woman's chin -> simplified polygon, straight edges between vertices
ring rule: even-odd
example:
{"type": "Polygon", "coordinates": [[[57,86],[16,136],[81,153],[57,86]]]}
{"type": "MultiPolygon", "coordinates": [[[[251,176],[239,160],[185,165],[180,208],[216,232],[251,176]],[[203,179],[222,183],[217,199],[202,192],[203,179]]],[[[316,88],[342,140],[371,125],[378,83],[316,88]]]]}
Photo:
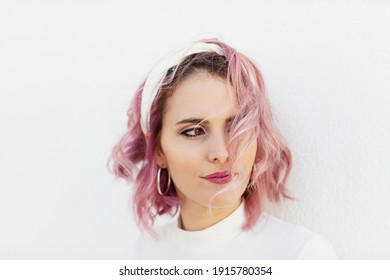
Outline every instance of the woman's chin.
{"type": "Polygon", "coordinates": [[[236,196],[220,194],[211,200],[210,203],[211,208],[231,208],[236,206],[240,204],[241,200],[241,196],[236,196]]]}

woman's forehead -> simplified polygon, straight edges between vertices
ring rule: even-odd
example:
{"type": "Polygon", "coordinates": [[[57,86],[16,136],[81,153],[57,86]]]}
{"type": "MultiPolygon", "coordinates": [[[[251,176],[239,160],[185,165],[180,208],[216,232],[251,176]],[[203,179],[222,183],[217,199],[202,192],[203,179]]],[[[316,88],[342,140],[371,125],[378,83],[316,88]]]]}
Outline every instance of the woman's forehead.
{"type": "Polygon", "coordinates": [[[208,74],[196,74],[183,81],[176,89],[167,101],[165,113],[167,117],[182,118],[201,117],[199,118],[221,117],[221,118],[233,116],[237,110],[237,105],[236,96],[233,89],[229,83],[222,79],[208,74]]]}

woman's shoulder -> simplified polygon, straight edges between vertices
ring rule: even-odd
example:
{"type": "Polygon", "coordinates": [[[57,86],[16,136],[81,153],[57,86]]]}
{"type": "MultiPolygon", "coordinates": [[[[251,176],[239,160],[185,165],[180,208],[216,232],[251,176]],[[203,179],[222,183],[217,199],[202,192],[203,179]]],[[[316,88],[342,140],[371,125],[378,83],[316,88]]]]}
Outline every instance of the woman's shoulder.
{"type": "Polygon", "coordinates": [[[172,241],[175,222],[171,222],[153,227],[151,232],[146,231],[142,231],[139,236],[136,242],[135,255],[135,259],[165,259],[166,257],[165,253],[171,251],[172,241]]]}
{"type": "Polygon", "coordinates": [[[254,229],[256,234],[260,234],[263,240],[267,240],[267,243],[280,249],[285,248],[289,252],[285,252],[297,259],[338,259],[331,243],[322,236],[303,226],[291,223],[281,219],[268,213],[264,213],[259,222],[254,229]]]}
{"type": "Polygon", "coordinates": [[[306,227],[291,223],[284,220],[266,212],[263,213],[259,222],[256,226],[256,230],[265,231],[277,237],[285,238],[288,236],[290,237],[287,239],[306,239],[314,235],[315,233],[307,228],[306,227]]]}

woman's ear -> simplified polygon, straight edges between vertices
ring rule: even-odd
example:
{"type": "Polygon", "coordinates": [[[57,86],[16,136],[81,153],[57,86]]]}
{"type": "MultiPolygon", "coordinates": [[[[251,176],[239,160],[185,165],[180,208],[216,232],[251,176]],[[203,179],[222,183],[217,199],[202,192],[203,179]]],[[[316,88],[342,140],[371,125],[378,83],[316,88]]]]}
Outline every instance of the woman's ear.
{"type": "MultiPolygon", "coordinates": [[[[165,168],[167,167],[165,154],[164,153],[162,150],[160,145],[158,144],[155,151],[155,158],[156,162],[160,168],[165,168]]],[[[146,142],[148,142],[150,137],[150,133],[149,132],[145,134],[146,142]]]]}
{"type": "Polygon", "coordinates": [[[157,147],[156,148],[155,155],[155,159],[157,163],[160,168],[167,168],[166,159],[165,155],[160,146],[159,146],[157,147]]]}

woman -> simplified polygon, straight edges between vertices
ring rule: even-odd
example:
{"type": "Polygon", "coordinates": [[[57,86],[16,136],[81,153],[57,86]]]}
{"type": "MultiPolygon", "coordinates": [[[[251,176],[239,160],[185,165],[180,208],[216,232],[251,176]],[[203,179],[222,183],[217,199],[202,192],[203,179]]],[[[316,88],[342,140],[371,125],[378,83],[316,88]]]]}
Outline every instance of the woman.
{"type": "Polygon", "coordinates": [[[158,63],[138,89],[128,113],[128,130],[112,151],[113,169],[116,175],[130,181],[135,180],[135,211],[139,226],[148,232],[142,235],[137,244],[137,258],[148,259],[331,259],[336,257],[332,247],[324,238],[307,229],[284,222],[264,212],[265,202],[270,201],[278,202],[283,198],[291,198],[286,191],[286,181],[291,168],[291,154],[274,124],[261,73],[252,61],[226,44],[216,39],[210,39],[193,43],[190,47],[175,53],[158,63]],[[172,222],[158,227],[152,227],[156,217],[167,213],[176,215],[172,222]]]}

